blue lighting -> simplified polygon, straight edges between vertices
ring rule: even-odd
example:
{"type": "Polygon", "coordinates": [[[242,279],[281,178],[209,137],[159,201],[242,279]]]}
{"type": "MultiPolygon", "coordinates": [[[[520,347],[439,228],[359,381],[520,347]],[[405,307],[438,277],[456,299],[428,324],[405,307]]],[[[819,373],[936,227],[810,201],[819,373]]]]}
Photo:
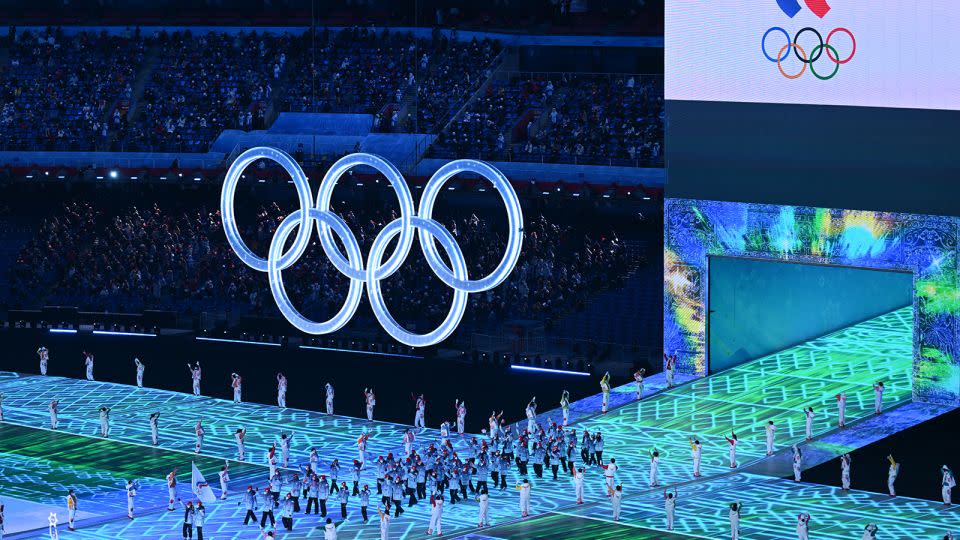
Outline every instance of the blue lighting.
{"type": "Polygon", "coordinates": [[[204,341],[228,343],[232,343],[252,345],[260,345],[280,347],[282,344],[277,343],[254,341],[250,341],[233,339],[221,338],[217,338],[197,336],[195,339],[199,341],[204,341]]]}
{"type": "Polygon", "coordinates": [[[101,330],[94,330],[92,333],[96,335],[128,336],[147,337],[156,337],[156,334],[145,333],[135,332],[113,331],[101,330]]]}
{"type": "Polygon", "coordinates": [[[591,374],[584,372],[556,369],[535,367],[531,366],[517,365],[511,365],[511,369],[526,371],[543,372],[548,373],[568,375],[588,376],[591,374]]]}
{"type": "Polygon", "coordinates": [[[54,328],[50,328],[49,331],[51,333],[75,334],[77,333],[77,329],[68,329],[54,328]]]}
{"type": "Polygon", "coordinates": [[[351,353],[371,355],[419,359],[423,359],[423,356],[412,355],[397,353],[391,353],[368,351],[345,349],[316,346],[299,345],[299,348],[304,349],[351,353]]]}

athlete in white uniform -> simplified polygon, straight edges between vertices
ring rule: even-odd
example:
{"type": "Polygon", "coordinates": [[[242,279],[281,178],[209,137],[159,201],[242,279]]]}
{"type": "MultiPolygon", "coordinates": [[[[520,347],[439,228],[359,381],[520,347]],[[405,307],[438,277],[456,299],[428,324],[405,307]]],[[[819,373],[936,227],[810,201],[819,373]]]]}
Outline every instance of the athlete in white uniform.
{"type": "Polygon", "coordinates": [[[804,512],[798,515],[797,526],[797,532],[798,540],[809,540],[809,523],[811,518],[809,514],[804,512]]]}
{"type": "Polygon", "coordinates": [[[231,386],[233,393],[233,403],[242,403],[242,377],[236,373],[231,373],[231,386]]]}
{"type": "Polygon", "coordinates": [[[428,527],[427,536],[436,533],[437,536],[442,536],[442,517],[444,501],[442,493],[438,492],[430,497],[431,508],[430,509],[430,519],[428,527]]]}
{"type": "Polygon", "coordinates": [[[775,432],[776,428],[773,421],[769,420],[765,426],[766,436],[766,456],[772,456],[774,452],[774,442],[775,432]]]}
{"type": "Polygon", "coordinates": [[[812,425],[815,414],[812,406],[804,409],[805,419],[805,430],[806,440],[812,440],[813,436],[812,425]]]}
{"type": "Polygon", "coordinates": [[[137,494],[136,490],[136,486],[133,480],[129,480],[126,485],[127,514],[129,519],[134,519],[134,500],[137,494]]]}
{"type": "Polygon", "coordinates": [[[134,360],[136,371],[136,384],[138,388],[143,388],[143,379],[145,367],[143,363],[139,359],[135,357],[134,360]]]}
{"type": "Polygon", "coordinates": [[[642,368],[634,373],[634,379],[636,383],[636,396],[637,400],[641,400],[643,396],[644,385],[644,381],[645,369],[642,368]]]}
{"type": "Polygon", "coordinates": [[[658,478],[659,453],[655,448],[650,454],[650,468],[649,487],[659,487],[658,478]]]}
{"type": "Polygon", "coordinates": [[[527,431],[533,434],[536,430],[536,411],[537,407],[535,395],[528,404],[525,409],[525,413],[527,420],[527,431]]]}
{"type": "Polygon", "coordinates": [[[845,427],[845,414],[846,402],[847,398],[845,392],[841,392],[836,395],[837,404],[838,408],[838,427],[842,428],[845,427]]]}
{"type": "Polygon", "coordinates": [[[895,482],[899,472],[900,464],[895,461],[891,454],[886,457],[890,463],[888,471],[888,478],[887,482],[889,493],[891,497],[896,497],[895,488],[895,482]]]}
{"type": "Polygon", "coordinates": [[[238,453],[238,461],[245,461],[245,446],[244,441],[246,432],[245,428],[238,428],[234,434],[236,442],[238,453]]]}
{"type": "Polygon", "coordinates": [[[201,368],[199,361],[197,361],[194,367],[188,361],[187,366],[191,373],[192,387],[193,395],[198,396],[200,395],[200,382],[202,377],[202,373],[201,368]]]}
{"type": "Polygon", "coordinates": [[[425,429],[425,413],[426,401],[423,394],[420,394],[415,400],[415,409],[414,428],[425,429]]]}
{"type": "Polygon", "coordinates": [[[582,467],[573,474],[573,479],[575,492],[576,502],[578,504],[583,504],[584,492],[584,470],[582,467]]]}
{"type": "Polygon", "coordinates": [[[481,528],[490,526],[489,515],[489,495],[487,487],[482,487],[477,498],[477,502],[479,503],[478,512],[478,527],[481,528]]]}
{"type": "Polygon", "coordinates": [[[202,448],[205,432],[202,423],[202,419],[197,421],[195,428],[195,432],[196,440],[195,449],[195,453],[199,454],[202,448]]]}
{"type": "Polygon", "coordinates": [[[228,490],[228,484],[230,480],[229,471],[229,462],[225,460],[225,465],[221,469],[219,473],[219,479],[221,491],[220,500],[227,500],[228,490]]]}
{"type": "Polygon", "coordinates": [[[334,387],[328,382],[325,386],[325,398],[326,412],[329,416],[334,414],[334,387]]]}
{"type": "Polygon", "coordinates": [[[792,466],[794,474],[794,480],[797,482],[801,481],[802,463],[802,452],[800,448],[795,444],[791,447],[793,452],[792,466]]]}
{"type": "Polygon", "coordinates": [[[674,387],[674,378],[676,367],[676,355],[668,356],[665,352],[664,356],[665,364],[666,381],[668,389],[674,387]]]}
{"type": "Polygon", "coordinates": [[[610,375],[607,371],[603,376],[600,382],[600,385],[602,393],[602,397],[601,412],[605,414],[608,410],[610,393],[611,388],[610,385],[610,375]]]}
{"type": "Polygon", "coordinates": [[[530,503],[532,487],[528,479],[524,479],[522,483],[516,485],[516,489],[519,490],[519,506],[522,518],[528,517],[530,513],[530,503]]]}
{"type": "Polygon", "coordinates": [[[674,526],[675,512],[678,494],[677,488],[675,486],[674,492],[670,493],[664,488],[664,495],[666,518],[666,526],[668,531],[672,531],[674,526]]]}
{"type": "Polygon", "coordinates": [[[170,511],[176,510],[174,504],[178,500],[176,492],[177,480],[176,481],[177,469],[175,468],[167,475],[166,479],[168,488],[168,505],[167,510],[170,511]]]}
{"type": "Polygon", "coordinates": [[[83,352],[86,378],[89,382],[94,380],[94,355],[85,351],[83,352]]]}
{"type": "Polygon", "coordinates": [[[739,526],[742,508],[742,504],[738,502],[730,504],[729,517],[731,529],[732,540],[739,540],[739,526]]]}
{"type": "Polygon", "coordinates": [[[154,446],[158,446],[158,421],[160,414],[159,412],[155,412],[150,414],[149,419],[150,428],[151,432],[151,439],[154,446]]]}
{"type": "Polygon", "coordinates": [[[883,381],[878,381],[874,386],[875,397],[874,408],[877,415],[881,414],[882,410],[882,404],[884,388],[884,384],[883,381]]]}
{"type": "Polygon", "coordinates": [[[850,489],[851,481],[851,456],[848,454],[844,454],[841,458],[841,478],[842,490],[846,491],[850,489]]]}
{"type": "Polygon", "coordinates": [[[689,440],[691,448],[693,461],[693,477],[701,477],[700,467],[702,454],[702,445],[698,439],[691,437],[689,440]]]}
{"type": "Polygon", "coordinates": [[[99,411],[100,429],[100,436],[106,438],[108,437],[109,433],[109,414],[111,409],[105,406],[101,406],[98,411],[99,411]]]}
{"type": "Polygon", "coordinates": [[[467,412],[466,406],[464,401],[455,400],[456,420],[457,431],[459,435],[463,435],[465,431],[465,419],[467,412]]]}
{"type": "Polygon", "coordinates": [[[876,536],[878,529],[877,524],[868,524],[865,528],[861,540],[876,540],[876,536]]]}
{"type": "Polygon", "coordinates": [[[731,437],[725,437],[728,443],[729,449],[729,464],[730,468],[737,468],[736,452],[736,448],[738,443],[738,436],[733,432],[731,432],[731,437]]]}
{"type": "Polygon", "coordinates": [[[623,493],[622,492],[622,485],[617,485],[615,489],[609,490],[609,496],[611,500],[612,506],[613,521],[619,521],[621,509],[623,493]]]}
{"type": "Polygon", "coordinates": [[[380,540],[389,540],[389,526],[390,516],[389,512],[385,512],[382,508],[378,507],[378,511],[380,518],[380,540]]]}
{"type": "Polygon", "coordinates": [[[569,419],[570,393],[566,390],[564,390],[561,398],[560,403],[563,419],[563,427],[567,426],[569,419]]]}
{"type": "Polygon", "coordinates": [[[943,501],[945,506],[950,506],[952,503],[952,489],[957,485],[952,471],[944,464],[941,469],[942,475],[942,485],[941,489],[943,501]]]}
{"type": "Polygon", "coordinates": [[[282,373],[278,373],[276,379],[277,377],[277,402],[279,407],[283,408],[287,408],[286,401],[286,397],[288,382],[286,377],[282,373]]]}
{"type": "Polygon", "coordinates": [[[376,398],[374,392],[372,388],[366,389],[365,387],[364,391],[365,405],[366,415],[369,422],[373,420],[374,409],[376,404],[376,398]]]}
{"type": "Polygon", "coordinates": [[[47,375],[49,356],[49,350],[44,346],[40,346],[37,351],[37,354],[39,358],[40,368],[40,373],[43,377],[47,375]]]}
{"type": "Polygon", "coordinates": [[[58,420],[59,404],[59,400],[52,400],[49,405],[50,423],[50,427],[53,431],[58,429],[58,420]]]}

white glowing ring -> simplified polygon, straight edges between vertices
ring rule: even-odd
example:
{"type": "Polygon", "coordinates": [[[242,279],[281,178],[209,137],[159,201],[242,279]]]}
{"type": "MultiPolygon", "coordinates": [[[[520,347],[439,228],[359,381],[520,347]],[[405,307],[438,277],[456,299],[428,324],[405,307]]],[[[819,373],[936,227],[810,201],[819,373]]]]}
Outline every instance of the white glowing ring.
{"type": "MultiPolygon", "coordinates": [[[[297,192],[301,208],[309,208],[313,206],[312,198],[308,181],[302,170],[290,155],[281,150],[264,147],[256,147],[242,153],[233,163],[225,175],[221,196],[221,215],[226,236],[231,246],[240,259],[248,266],[260,272],[267,272],[268,262],[252,252],[243,240],[237,227],[234,206],[236,189],[245,168],[258,159],[269,159],[281,165],[291,177],[297,192]]],[[[309,219],[306,213],[302,213],[298,232],[291,250],[281,256],[277,264],[281,270],[287,268],[302,255],[308,245],[310,237],[309,219]]]]}
{"type": "Polygon", "coordinates": [[[518,197],[507,179],[499,170],[485,162],[473,160],[455,160],[441,167],[428,181],[422,196],[418,215],[425,220],[431,220],[434,204],[444,185],[449,179],[462,172],[475,173],[488,179],[499,193],[505,205],[507,212],[509,234],[507,247],[499,264],[488,276],[478,280],[470,280],[458,278],[446,266],[440,258],[433,241],[423,228],[420,232],[420,242],[427,262],[438,277],[447,285],[455,289],[473,293],[486,291],[495,287],[504,281],[515,266],[521,251],[523,235],[523,217],[518,197]]]}
{"type": "MultiPolygon", "coordinates": [[[[393,164],[378,156],[370,154],[358,153],[345,156],[333,164],[324,177],[318,190],[317,207],[321,212],[329,212],[332,195],[337,182],[343,174],[353,167],[360,165],[374,168],[384,175],[396,192],[400,207],[401,233],[397,248],[385,264],[378,271],[376,279],[383,279],[396,272],[409,253],[413,242],[414,229],[410,225],[410,219],[415,213],[412,196],[400,172],[393,164]]],[[[362,280],[366,278],[366,274],[362,266],[355,267],[347,262],[333,241],[329,226],[318,220],[317,224],[322,247],[333,265],[342,273],[352,279],[362,280]]]]}
{"type": "MultiPolygon", "coordinates": [[[[379,280],[374,277],[379,267],[390,240],[402,232],[401,219],[396,219],[387,225],[381,233],[375,238],[368,257],[367,268],[368,298],[374,313],[384,330],[397,340],[408,345],[418,347],[431,345],[446,339],[458,326],[467,307],[468,292],[454,287],[452,306],[443,322],[433,331],[425,334],[417,334],[409,332],[399,325],[386,308],[382,295],[379,280]]],[[[460,280],[467,279],[467,268],[462,252],[451,233],[435,221],[415,217],[410,221],[413,227],[420,230],[421,238],[427,235],[438,239],[453,264],[453,275],[460,280]]]]}
{"type": "Polygon", "coordinates": [[[424,191],[419,214],[415,211],[411,194],[399,170],[383,158],[369,154],[351,154],[337,161],[322,179],[315,208],[307,179],[302,170],[287,153],[272,148],[258,147],[242,153],[227,171],[221,195],[221,208],[225,233],[231,246],[243,262],[253,269],[267,273],[271,291],[282,314],[295,327],[309,334],[326,334],[340,329],[352,318],[359,304],[365,282],[373,312],[383,328],[397,340],[411,346],[423,347],[435,344],[445,339],[456,329],[465,311],[469,294],[488,290],[502,283],[513,269],[519,257],[523,234],[522,212],[517,195],[503,174],[488,163],[471,160],[458,160],[441,167],[429,180],[424,191]],[[509,231],[506,252],[495,270],[481,280],[469,280],[464,256],[452,234],[432,218],[433,206],[444,184],[461,171],[479,174],[492,182],[506,205],[509,231]],[[280,224],[271,242],[267,258],[260,258],[244,243],[237,228],[234,204],[236,189],[243,171],[251,163],[260,158],[276,161],[289,173],[297,190],[301,208],[287,216],[280,224]],[[379,282],[396,272],[408,256],[417,230],[426,260],[439,279],[455,290],[451,308],[441,325],[427,334],[411,333],[398,324],[386,308],[379,282]],[[330,211],[331,196],[338,180],[351,168],[360,165],[374,168],[386,177],[397,194],[400,207],[400,217],[389,223],[374,240],[365,268],[358,241],[343,219],[330,211]],[[334,267],[351,280],[347,297],[339,312],[324,323],[306,319],[292,304],[284,287],[282,272],[300,259],[309,245],[312,222],[316,222],[322,248],[334,267]],[[390,240],[399,235],[397,248],[384,264],[383,259],[390,240]],[[434,245],[434,238],[444,249],[453,268],[447,267],[434,245]],[[292,246],[286,254],[282,252],[294,227],[299,228],[292,246]],[[346,256],[341,253],[334,240],[333,234],[339,237],[346,250],[346,256]]]}
{"type": "MultiPolygon", "coordinates": [[[[291,324],[302,331],[311,334],[324,334],[333,332],[341,328],[351,319],[360,303],[363,291],[363,281],[351,278],[346,300],[340,311],[327,321],[319,323],[306,318],[293,306],[285,290],[281,269],[275,262],[278,258],[293,228],[300,223],[302,210],[297,210],[285,218],[277,229],[270,246],[268,257],[268,276],[271,292],[280,311],[291,324]]],[[[311,219],[328,224],[339,237],[347,249],[349,264],[356,267],[362,267],[362,256],[356,239],[345,222],[337,215],[327,212],[322,212],[315,208],[310,208],[306,211],[311,219]]]]}

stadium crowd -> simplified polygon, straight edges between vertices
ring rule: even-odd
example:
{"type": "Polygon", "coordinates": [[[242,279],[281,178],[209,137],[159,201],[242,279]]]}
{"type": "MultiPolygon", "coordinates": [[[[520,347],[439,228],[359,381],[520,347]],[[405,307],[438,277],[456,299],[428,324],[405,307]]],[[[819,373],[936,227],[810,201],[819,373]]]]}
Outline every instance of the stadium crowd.
{"type": "Polygon", "coordinates": [[[495,40],[459,40],[456,35],[435,31],[429,39],[366,27],[298,34],[190,32],[157,32],[143,37],[137,29],[118,35],[83,32],[68,35],[58,28],[19,32],[8,43],[8,61],[0,73],[0,148],[8,150],[98,150],[164,152],[205,152],[224,129],[254,130],[267,127],[280,111],[373,114],[373,131],[439,133],[431,155],[536,161],[655,166],[662,164],[662,84],[659,79],[636,76],[568,75],[494,77],[502,45],[495,40]]]}
{"type": "MultiPolygon", "coordinates": [[[[45,220],[39,231],[21,250],[11,272],[9,296],[11,306],[78,305],[84,309],[126,312],[152,308],[176,310],[187,313],[218,310],[265,315],[276,315],[266,276],[246,267],[233,253],[223,233],[219,212],[186,203],[138,208],[132,205],[119,213],[105,211],[97,202],[68,202],[60,211],[45,220]]],[[[491,328],[512,317],[549,321],[579,307],[595,291],[618,285],[628,270],[625,247],[614,231],[585,230],[584,225],[560,223],[540,214],[527,215],[523,255],[505,284],[485,293],[471,295],[466,318],[477,328],[491,328]]],[[[416,247],[400,271],[382,283],[388,305],[395,317],[420,329],[435,326],[448,312],[451,293],[430,270],[416,247]]],[[[341,307],[349,282],[332,266],[316,244],[296,265],[284,271],[286,289],[302,313],[324,320],[341,307]]],[[[466,258],[471,278],[487,274],[499,261],[506,243],[505,232],[492,225],[490,219],[465,212],[442,223],[454,234],[466,258]]],[[[286,215],[275,203],[249,211],[257,216],[242,229],[243,236],[256,253],[265,253],[277,225],[286,215]]],[[[385,206],[348,212],[343,214],[366,254],[374,238],[396,215],[385,206]]]]}

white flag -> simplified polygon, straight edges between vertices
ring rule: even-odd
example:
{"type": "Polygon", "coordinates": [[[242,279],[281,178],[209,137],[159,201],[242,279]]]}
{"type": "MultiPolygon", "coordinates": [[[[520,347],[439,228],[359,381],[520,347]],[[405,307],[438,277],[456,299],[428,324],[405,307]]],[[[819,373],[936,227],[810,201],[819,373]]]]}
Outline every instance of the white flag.
{"type": "Polygon", "coordinates": [[[196,466],[194,462],[192,462],[192,490],[199,500],[206,504],[212,504],[216,502],[216,498],[213,491],[208,484],[202,474],[196,466]]]}

